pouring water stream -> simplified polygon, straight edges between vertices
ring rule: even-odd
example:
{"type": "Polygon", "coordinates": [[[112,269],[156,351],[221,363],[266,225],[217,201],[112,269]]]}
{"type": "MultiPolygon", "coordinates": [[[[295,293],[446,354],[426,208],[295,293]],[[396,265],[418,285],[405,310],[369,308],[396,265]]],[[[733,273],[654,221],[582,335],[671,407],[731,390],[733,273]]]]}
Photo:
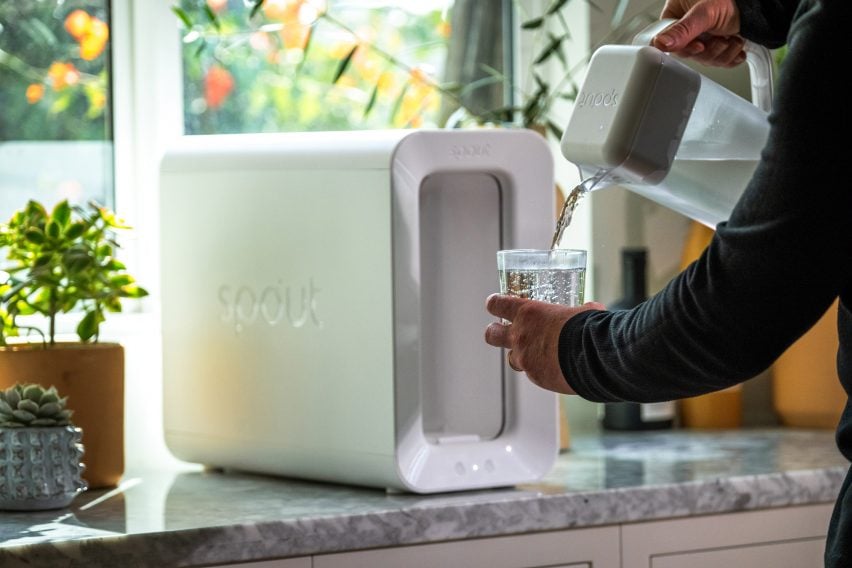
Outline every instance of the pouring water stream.
{"type": "Polygon", "coordinates": [[[565,230],[571,222],[574,211],[583,197],[590,192],[607,177],[609,170],[601,170],[593,176],[582,181],[571,190],[564,203],[557,221],[551,244],[551,250],[557,249],[565,230]]]}

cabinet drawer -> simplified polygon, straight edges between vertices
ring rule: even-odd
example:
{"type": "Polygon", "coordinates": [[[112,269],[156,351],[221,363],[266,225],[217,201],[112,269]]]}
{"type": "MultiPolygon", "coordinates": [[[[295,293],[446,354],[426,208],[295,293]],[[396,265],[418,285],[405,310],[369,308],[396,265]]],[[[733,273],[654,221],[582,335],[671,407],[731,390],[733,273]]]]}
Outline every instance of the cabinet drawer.
{"type": "Polygon", "coordinates": [[[299,558],[292,558],[264,561],[242,563],[238,564],[216,565],[215,568],[311,568],[311,557],[301,557],[299,558]]]}
{"type": "Polygon", "coordinates": [[[745,512],[622,525],[623,568],[659,568],[721,566],[728,568],[750,568],[761,566],[806,568],[821,566],[826,534],[833,504],[797,506],[769,510],[745,512]]]}
{"type": "Polygon", "coordinates": [[[614,526],[551,532],[400,547],[314,556],[312,568],[434,568],[438,566],[462,566],[469,568],[614,568],[620,567],[619,543],[619,527],[614,526]]]}
{"type": "Polygon", "coordinates": [[[751,568],[762,566],[777,568],[818,568],[823,566],[824,539],[807,539],[725,549],[702,551],[651,557],[651,568],[717,568],[721,566],[728,568],[751,568]]]}

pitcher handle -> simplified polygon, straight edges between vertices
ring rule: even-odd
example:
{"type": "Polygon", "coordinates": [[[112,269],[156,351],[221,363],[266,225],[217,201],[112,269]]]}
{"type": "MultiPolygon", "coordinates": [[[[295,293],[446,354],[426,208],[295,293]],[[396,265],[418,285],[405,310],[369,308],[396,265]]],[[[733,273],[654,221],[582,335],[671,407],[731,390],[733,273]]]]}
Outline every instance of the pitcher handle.
{"type": "MultiPolygon", "coordinates": [[[[766,112],[771,110],[773,91],[773,63],[771,53],[766,47],[747,40],[744,46],[750,76],[752,101],[757,107],[766,112]]],[[[650,45],[655,36],[677,20],[676,19],[666,18],[652,23],[634,36],[633,45],[650,45]]]]}

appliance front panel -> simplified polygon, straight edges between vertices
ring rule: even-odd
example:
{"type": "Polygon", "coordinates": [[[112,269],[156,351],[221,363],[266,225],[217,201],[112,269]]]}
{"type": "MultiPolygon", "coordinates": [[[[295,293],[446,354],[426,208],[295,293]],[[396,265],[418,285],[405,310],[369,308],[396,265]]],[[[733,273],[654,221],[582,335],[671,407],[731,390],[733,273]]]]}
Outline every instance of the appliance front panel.
{"type": "Polygon", "coordinates": [[[162,180],[162,295],[166,436],[177,456],[190,461],[323,479],[345,479],[336,457],[353,452],[364,456],[393,455],[393,356],[390,195],[387,170],[334,171],[332,163],[328,169],[246,169],[233,162],[207,172],[166,172],[162,180]],[[182,443],[195,437],[199,443],[182,443]]]}
{"type": "Polygon", "coordinates": [[[507,248],[548,248],[555,222],[554,199],[554,167],[550,148],[542,136],[525,129],[481,129],[412,133],[400,142],[392,162],[394,256],[396,464],[401,487],[412,492],[429,493],[511,485],[535,481],[551,469],[558,452],[558,399],[554,393],[543,389],[506,367],[504,353],[485,344],[484,329],[493,319],[485,309],[486,296],[499,289],[496,261],[496,250],[507,248]],[[465,293],[453,295],[460,286],[465,293]]]}

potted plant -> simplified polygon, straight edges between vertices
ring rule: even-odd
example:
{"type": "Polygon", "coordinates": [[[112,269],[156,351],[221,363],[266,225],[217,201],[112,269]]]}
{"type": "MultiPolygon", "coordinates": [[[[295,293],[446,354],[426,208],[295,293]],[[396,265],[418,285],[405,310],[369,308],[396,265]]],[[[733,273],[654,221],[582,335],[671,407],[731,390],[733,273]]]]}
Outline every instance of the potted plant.
{"type": "Polygon", "coordinates": [[[85,466],[79,461],[85,452],[81,442],[82,431],[71,423],[72,411],[66,409],[66,397],[60,397],[55,387],[45,389],[37,384],[18,384],[0,391],[0,510],[39,510],[65,507],[88,486],[81,476],[85,466]]]}
{"type": "Polygon", "coordinates": [[[63,199],[49,212],[41,203],[31,201],[0,226],[0,250],[5,250],[8,263],[0,271],[0,388],[6,388],[20,381],[52,383],[71,399],[77,425],[82,429],[87,452],[87,466],[84,476],[90,488],[115,487],[122,476],[124,467],[124,353],[122,344],[98,341],[101,326],[107,313],[121,311],[123,298],[140,298],[147,295],[116,256],[119,246],[115,238],[116,231],[129,229],[113,212],[92,202],[87,207],[73,206],[63,199]],[[57,340],[57,319],[62,313],[76,319],[77,340],[57,340]]]}

